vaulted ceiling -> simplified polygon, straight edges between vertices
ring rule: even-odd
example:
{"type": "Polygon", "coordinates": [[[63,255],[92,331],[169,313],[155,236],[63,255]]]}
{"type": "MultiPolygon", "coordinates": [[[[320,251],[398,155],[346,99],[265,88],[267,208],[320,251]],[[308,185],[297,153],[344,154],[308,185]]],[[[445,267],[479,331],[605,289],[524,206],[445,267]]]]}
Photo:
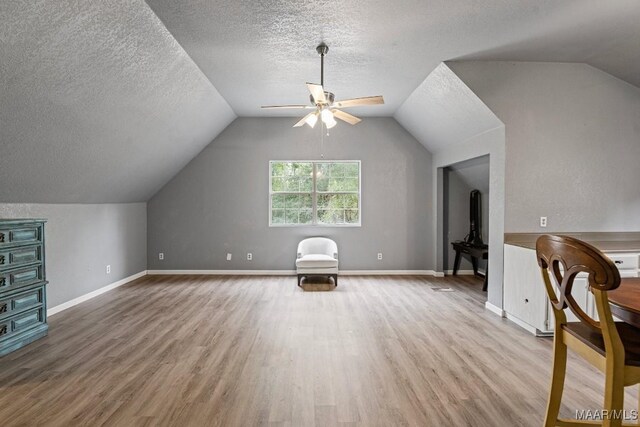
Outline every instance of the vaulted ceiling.
{"type": "Polygon", "coordinates": [[[279,103],[305,103],[309,97],[304,82],[319,82],[319,59],[314,47],[322,40],[331,47],[326,60],[325,86],[340,98],[382,94],[387,104],[354,111],[363,115],[391,115],[440,62],[459,58],[525,60],[586,62],[640,85],[640,3],[636,0],[405,0],[267,0],[146,0],[151,7],[239,116],[277,115],[300,115],[295,111],[276,112],[260,110],[259,105],[279,103]]]}
{"type": "Polygon", "coordinates": [[[429,0],[182,0],[118,0],[0,1],[0,202],[123,202],[147,200],[237,116],[298,115],[294,112],[277,113],[259,109],[260,104],[303,103],[309,98],[303,82],[319,80],[319,60],[314,48],[322,40],[331,46],[326,65],[326,87],[340,98],[382,94],[387,105],[353,110],[357,115],[392,116],[405,102],[417,108],[433,108],[428,93],[421,95],[420,86],[440,62],[462,58],[585,62],[640,86],[640,2],[633,0],[429,0]]]}

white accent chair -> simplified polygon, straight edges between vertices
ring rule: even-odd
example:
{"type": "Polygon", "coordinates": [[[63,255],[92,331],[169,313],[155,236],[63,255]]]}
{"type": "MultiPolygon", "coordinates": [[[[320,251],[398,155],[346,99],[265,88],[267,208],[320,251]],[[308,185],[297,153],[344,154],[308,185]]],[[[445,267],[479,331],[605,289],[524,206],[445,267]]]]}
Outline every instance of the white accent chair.
{"type": "Polygon", "coordinates": [[[302,277],[317,276],[333,277],[336,287],[338,283],[338,251],[336,243],[331,239],[320,237],[313,237],[302,240],[298,246],[296,263],[298,286],[300,286],[302,277]]]}

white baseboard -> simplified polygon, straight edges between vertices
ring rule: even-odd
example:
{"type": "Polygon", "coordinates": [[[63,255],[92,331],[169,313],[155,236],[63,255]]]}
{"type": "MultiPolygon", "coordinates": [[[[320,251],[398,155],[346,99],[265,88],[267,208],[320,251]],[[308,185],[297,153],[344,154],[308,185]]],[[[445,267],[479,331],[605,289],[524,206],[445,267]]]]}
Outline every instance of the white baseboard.
{"type": "Polygon", "coordinates": [[[538,335],[538,329],[530,325],[516,317],[510,314],[505,312],[505,316],[506,318],[527,331],[534,335],[538,335]]]}
{"type": "MultiPolygon", "coordinates": [[[[456,275],[474,275],[474,271],[472,270],[458,270],[456,275]]],[[[453,275],[453,270],[445,270],[444,273],[446,275],[453,275]]],[[[484,270],[482,269],[478,269],[478,274],[482,275],[486,274],[484,270]]]]}
{"type": "Polygon", "coordinates": [[[436,272],[432,270],[343,270],[339,271],[339,275],[351,276],[352,275],[370,275],[374,276],[383,275],[410,275],[431,276],[435,276],[436,272]]]}
{"type": "MultiPolygon", "coordinates": [[[[459,275],[466,276],[470,275],[474,275],[474,274],[473,270],[458,270],[456,274],[459,275]]],[[[447,276],[453,275],[453,270],[445,270],[444,273],[447,276]]]]}
{"type": "Polygon", "coordinates": [[[148,275],[260,275],[283,276],[292,276],[296,274],[296,270],[148,270],[148,275]]]}
{"type": "Polygon", "coordinates": [[[145,270],[103,287],[61,304],[47,309],[47,316],[51,316],[86,301],[102,294],[146,275],[147,275],[147,271],[145,270]]]}
{"type": "Polygon", "coordinates": [[[505,317],[505,313],[503,309],[494,305],[487,301],[485,303],[485,309],[486,309],[496,314],[501,317],[505,317]]]}
{"type": "MultiPolygon", "coordinates": [[[[260,275],[291,276],[296,275],[296,270],[148,270],[148,275],[260,275]]],[[[418,275],[442,277],[443,273],[438,273],[432,270],[341,270],[337,273],[344,276],[359,275],[418,275]]]]}

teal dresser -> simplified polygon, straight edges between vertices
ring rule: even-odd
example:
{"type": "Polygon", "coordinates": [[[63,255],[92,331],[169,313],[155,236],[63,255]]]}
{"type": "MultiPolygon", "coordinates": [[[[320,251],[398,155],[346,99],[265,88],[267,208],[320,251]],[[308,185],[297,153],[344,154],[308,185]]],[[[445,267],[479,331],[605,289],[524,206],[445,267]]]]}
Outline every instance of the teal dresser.
{"type": "Polygon", "coordinates": [[[44,220],[0,220],[0,356],[16,350],[39,338],[46,336],[48,328],[46,316],[46,276],[45,271],[44,220]]]}

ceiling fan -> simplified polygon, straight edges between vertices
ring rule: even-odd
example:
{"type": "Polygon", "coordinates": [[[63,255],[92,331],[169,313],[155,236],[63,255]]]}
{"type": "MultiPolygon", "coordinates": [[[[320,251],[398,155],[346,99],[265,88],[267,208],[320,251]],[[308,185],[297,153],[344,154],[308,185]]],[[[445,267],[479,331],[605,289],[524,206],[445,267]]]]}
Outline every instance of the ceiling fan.
{"type": "Polygon", "coordinates": [[[373,96],[349,99],[340,101],[334,101],[335,97],[333,93],[329,92],[324,89],[324,58],[329,49],[326,44],[322,43],[315,49],[321,57],[321,84],[307,83],[306,84],[310,92],[310,97],[311,105],[278,105],[262,106],[263,109],[311,109],[316,110],[311,112],[299,120],[293,127],[299,127],[306,124],[313,128],[317,122],[319,117],[328,129],[333,128],[337,123],[335,117],[352,125],[359,123],[361,119],[338,109],[335,107],[344,108],[371,105],[384,104],[383,96],[373,96]]]}

